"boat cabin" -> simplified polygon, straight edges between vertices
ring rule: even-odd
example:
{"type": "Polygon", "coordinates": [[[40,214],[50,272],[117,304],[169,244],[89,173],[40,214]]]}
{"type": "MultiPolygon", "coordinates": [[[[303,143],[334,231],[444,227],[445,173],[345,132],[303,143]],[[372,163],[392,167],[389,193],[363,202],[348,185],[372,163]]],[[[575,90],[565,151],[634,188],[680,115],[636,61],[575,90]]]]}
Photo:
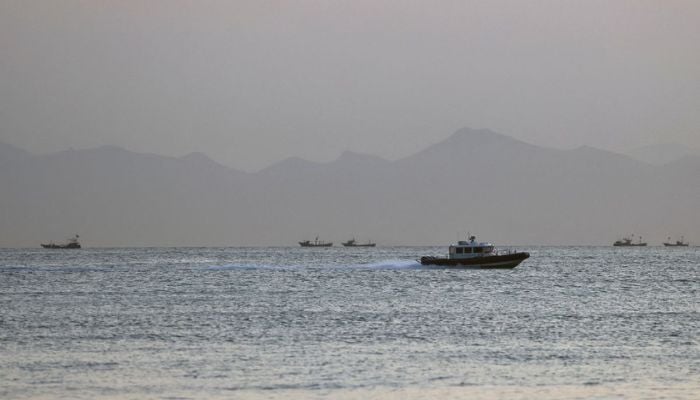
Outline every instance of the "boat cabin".
{"type": "Polygon", "coordinates": [[[450,245],[449,250],[449,259],[462,259],[478,257],[489,255],[493,255],[494,247],[491,243],[485,242],[476,242],[475,236],[470,236],[468,241],[460,241],[456,244],[450,245]]]}

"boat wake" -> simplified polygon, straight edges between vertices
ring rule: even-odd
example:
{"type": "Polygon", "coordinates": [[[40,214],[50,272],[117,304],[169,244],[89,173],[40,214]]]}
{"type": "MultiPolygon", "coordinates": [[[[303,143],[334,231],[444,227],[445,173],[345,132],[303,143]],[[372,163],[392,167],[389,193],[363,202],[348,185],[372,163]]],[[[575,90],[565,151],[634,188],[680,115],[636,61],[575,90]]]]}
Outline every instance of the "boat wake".
{"type": "Polygon", "coordinates": [[[417,261],[413,260],[408,260],[394,259],[392,260],[385,260],[372,263],[364,264],[360,264],[352,266],[356,268],[375,269],[383,270],[384,269],[421,269],[425,268],[417,261]]]}
{"type": "Polygon", "coordinates": [[[206,270],[215,270],[213,271],[222,270],[247,270],[270,269],[279,269],[283,267],[270,265],[252,264],[226,264],[222,265],[209,265],[206,270]]]}
{"type": "MultiPolygon", "coordinates": [[[[346,265],[318,265],[309,268],[322,268],[320,269],[337,268],[367,269],[376,270],[399,270],[426,269],[426,267],[421,265],[418,261],[414,260],[398,259],[389,259],[370,263],[346,265]]],[[[300,265],[280,265],[260,264],[238,263],[229,263],[231,264],[209,265],[205,269],[213,271],[240,270],[280,270],[305,268],[300,265]]]]}

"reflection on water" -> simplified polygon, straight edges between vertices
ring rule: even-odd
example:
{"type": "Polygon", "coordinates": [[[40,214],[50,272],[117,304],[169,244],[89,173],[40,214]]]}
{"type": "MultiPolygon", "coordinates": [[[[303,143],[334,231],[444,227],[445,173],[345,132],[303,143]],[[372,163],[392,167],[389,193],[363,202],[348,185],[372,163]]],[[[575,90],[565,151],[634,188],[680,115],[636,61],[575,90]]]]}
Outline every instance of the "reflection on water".
{"type": "Polygon", "coordinates": [[[0,398],[332,398],[336,399],[367,398],[696,398],[700,390],[699,311],[700,253],[699,249],[548,247],[527,249],[533,256],[513,271],[426,269],[414,261],[422,255],[443,253],[443,248],[305,248],[84,249],[79,251],[0,250],[0,398]]]}

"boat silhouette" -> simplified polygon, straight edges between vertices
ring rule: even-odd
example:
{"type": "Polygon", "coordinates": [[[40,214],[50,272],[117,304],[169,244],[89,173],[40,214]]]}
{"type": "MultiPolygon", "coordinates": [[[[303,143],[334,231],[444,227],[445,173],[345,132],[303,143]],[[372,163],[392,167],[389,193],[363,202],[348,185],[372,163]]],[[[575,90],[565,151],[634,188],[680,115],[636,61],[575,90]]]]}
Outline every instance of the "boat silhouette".
{"type": "Polygon", "coordinates": [[[331,242],[318,241],[318,237],[317,236],[313,242],[306,240],[299,242],[300,247],[330,247],[334,244],[331,242]]]}
{"type": "Polygon", "coordinates": [[[684,247],[689,246],[689,242],[684,242],[684,238],[682,235],[680,240],[676,240],[674,244],[671,241],[671,237],[668,237],[668,242],[663,242],[664,246],[669,247],[684,247]]]}
{"type": "Polygon", "coordinates": [[[79,249],[82,247],[78,241],[79,235],[76,234],[75,237],[68,239],[67,243],[61,244],[56,244],[52,242],[45,244],[42,243],[41,246],[48,249],[79,249]]]}
{"type": "Polygon", "coordinates": [[[640,235],[637,243],[633,242],[634,235],[629,236],[631,237],[625,237],[621,239],[614,242],[612,246],[621,247],[642,247],[647,246],[647,242],[642,242],[642,238],[640,235]]]}
{"type": "Polygon", "coordinates": [[[365,243],[357,243],[354,237],[346,242],[342,242],[342,245],[346,247],[375,247],[376,245],[377,244],[369,241],[365,243]]]}

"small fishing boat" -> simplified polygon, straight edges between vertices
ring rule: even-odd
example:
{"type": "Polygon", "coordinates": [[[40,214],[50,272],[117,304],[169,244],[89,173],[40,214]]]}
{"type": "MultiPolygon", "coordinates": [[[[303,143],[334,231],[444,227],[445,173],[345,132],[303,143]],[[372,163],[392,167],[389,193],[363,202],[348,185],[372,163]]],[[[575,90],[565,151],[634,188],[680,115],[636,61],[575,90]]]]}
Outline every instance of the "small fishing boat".
{"type": "Polygon", "coordinates": [[[318,241],[318,237],[317,236],[313,242],[307,240],[299,242],[300,247],[330,247],[334,244],[331,242],[318,241]]]}
{"type": "Polygon", "coordinates": [[[376,243],[371,242],[363,243],[357,243],[355,239],[354,238],[342,243],[342,245],[346,247],[375,247],[376,243]]]}
{"type": "Polygon", "coordinates": [[[70,238],[66,243],[62,244],[56,244],[52,242],[45,244],[42,243],[41,245],[43,248],[52,249],[80,249],[81,247],[80,243],[78,241],[79,235],[76,234],[74,238],[70,238]]]}
{"type": "Polygon", "coordinates": [[[668,237],[668,242],[663,242],[664,246],[669,247],[685,247],[689,246],[689,242],[684,242],[684,238],[682,235],[680,240],[676,240],[674,244],[671,241],[671,237],[668,237]]]}
{"type": "Polygon", "coordinates": [[[493,245],[487,242],[477,242],[475,236],[470,236],[468,241],[460,241],[456,244],[450,245],[447,258],[441,257],[425,256],[420,258],[419,262],[423,265],[430,266],[438,266],[464,268],[495,269],[513,269],[530,256],[528,252],[502,251],[496,251],[493,245]]]}
{"type": "Polygon", "coordinates": [[[613,244],[613,246],[620,247],[642,247],[647,246],[647,242],[642,242],[642,238],[640,235],[637,243],[633,242],[634,235],[629,236],[631,237],[626,237],[616,241],[613,244]]]}

